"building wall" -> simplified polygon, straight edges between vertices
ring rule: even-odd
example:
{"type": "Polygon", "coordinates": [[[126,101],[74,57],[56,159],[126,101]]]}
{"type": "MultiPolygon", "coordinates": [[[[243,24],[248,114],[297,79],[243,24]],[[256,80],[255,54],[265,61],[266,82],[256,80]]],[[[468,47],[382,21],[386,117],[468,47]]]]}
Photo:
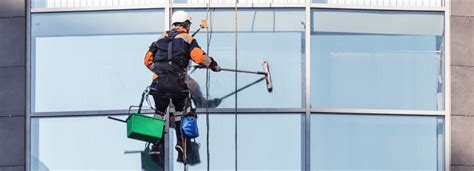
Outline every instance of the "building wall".
{"type": "Polygon", "coordinates": [[[25,117],[26,87],[26,69],[25,65],[26,53],[26,27],[25,0],[1,0],[0,3],[0,171],[18,171],[25,170],[25,117]]]}
{"type": "Polygon", "coordinates": [[[451,29],[452,40],[451,38],[452,56],[451,68],[452,76],[452,155],[451,167],[453,171],[474,171],[474,57],[474,5],[474,1],[470,0],[452,0],[451,26],[452,30],[451,29]]]}

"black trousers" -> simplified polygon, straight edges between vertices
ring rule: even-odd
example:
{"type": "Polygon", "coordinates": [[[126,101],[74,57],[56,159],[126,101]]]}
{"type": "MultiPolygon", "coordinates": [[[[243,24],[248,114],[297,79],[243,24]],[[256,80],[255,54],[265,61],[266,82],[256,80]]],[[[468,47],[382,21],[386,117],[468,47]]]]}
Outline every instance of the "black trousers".
{"type": "MultiPolygon", "coordinates": [[[[183,112],[184,110],[187,98],[165,98],[161,96],[155,95],[153,95],[154,100],[156,109],[155,113],[159,115],[164,116],[169,105],[171,100],[177,112],[183,112]]],[[[175,121],[175,129],[177,141],[177,144],[181,145],[183,141],[182,142],[181,122],[182,121],[175,121]]],[[[175,115],[171,115],[170,117],[171,117],[175,115]]]]}

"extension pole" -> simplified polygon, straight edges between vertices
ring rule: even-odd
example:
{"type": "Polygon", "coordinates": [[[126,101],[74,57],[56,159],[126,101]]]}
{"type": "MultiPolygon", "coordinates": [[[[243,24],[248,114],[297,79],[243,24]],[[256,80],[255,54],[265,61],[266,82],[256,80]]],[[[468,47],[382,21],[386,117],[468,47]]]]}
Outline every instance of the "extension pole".
{"type": "Polygon", "coordinates": [[[254,74],[263,75],[267,75],[267,73],[259,71],[249,71],[245,70],[233,69],[221,68],[222,71],[236,72],[245,73],[254,74]]]}
{"type": "MultiPolygon", "coordinates": [[[[221,68],[221,71],[237,72],[244,73],[254,74],[263,75],[267,75],[268,73],[260,71],[251,71],[245,70],[233,69],[225,68],[221,68]]],[[[198,69],[204,68],[208,68],[200,65],[195,65],[194,68],[200,68],[198,69]]]]}

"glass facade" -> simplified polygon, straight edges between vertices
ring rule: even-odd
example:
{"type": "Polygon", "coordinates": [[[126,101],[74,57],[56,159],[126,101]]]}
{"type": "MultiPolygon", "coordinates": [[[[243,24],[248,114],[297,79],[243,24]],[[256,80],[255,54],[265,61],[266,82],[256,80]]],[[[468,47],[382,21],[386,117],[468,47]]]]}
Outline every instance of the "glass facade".
{"type": "MultiPolygon", "coordinates": [[[[302,115],[296,113],[292,114],[244,114],[238,115],[237,133],[238,155],[237,166],[239,170],[301,170],[302,154],[302,127],[301,123],[302,115]]],[[[234,134],[235,130],[234,125],[234,115],[214,114],[210,118],[210,162],[212,170],[234,170],[235,162],[235,154],[234,147],[235,141],[234,134]]],[[[204,133],[198,142],[201,144],[200,153],[202,163],[191,168],[193,170],[206,170],[207,161],[206,160],[206,141],[204,133]]],[[[206,130],[205,116],[201,115],[199,122],[199,129],[203,134],[206,130]]],[[[183,170],[183,164],[174,162],[174,170],[183,170]]],[[[175,150],[173,156],[178,156],[175,150]]]]}
{"type": "Polygon", "coordinates": [[[327,4],[340,5],[353,5],[355,6],[360,5],[381,6],[407,6],[428,7],[437,7],[444,6],[445,2],[445,0],[312,0],[313,3],[327,4]]]}
{"type": "Polygon", "coordinates": [[[312,106],[319,108],[397,109],[416,110],[443,110],[444,99],[437,97],[442,95],[443,71],[441,54],[443,50],[441,44],[443,37],[443,13],[437,13],[366,11],[342,10],[313,10],[313,17],[314,22],[311,36],[312,62],[312,106]],[[405,26],[399,29],[400,24],[405,26]],[[421,25],[420,20],[424,21],[421,25]]]}
{"type": "MultiPolygon", "coordinates": [[[[32,8],[70,8],[93,7],[113,7],[136,6],[165,5],[169,0],[99,0],[101,1],[93,0],[32,0],[32,8]]],[[[407,7],[441,7],[445,6],[445,0],[311,0],[311,2],[315,4],[328,5],[357,6],[366,6],[389,7],[394,7],[398,6],[407,7]]],[[[239,0],[238,2],[242,4],[294,4],[303,4],[307,2],[304,0],[239,0]]],[[[182,4],[204,4],[209,2],[211,0],[173,0],[173,3],[182,4]]],[[[235,0],[215,0],[210,2],[214,4],[228,4],[235,3],[235,0]]]]}
{"type": "MultiPolygon", "coordinates": [[[[142,164],[141,152],[146,147],[143,142],[126,138],[126,124],[110,120],[105,117],[97,116],[93,117],[40,118],[32,118],[32,130],[31,139],[32,145],[31,152],[32,170],[47,171],[74,170],[137,170],[148,166],[142,164]]],[[[238,166],[243,170],[264,170],[268,169],[301,170],[302,137],[301,114],[243,114],[238,116],[238,166]],[[257,150],[262,155],[254,155],[257,150]]],[[[235,162],[234,139],[234,116],[226,114],[211,114],[210,119],[210,147],[211,169],[216,170],[233,170],[235,162]]],[[[202,136],[197,141],[201,146],[200,150],[201,164],[194,166],[191,170],[206,170],[206,142],[205,135],[206,129],[205,114],[199,116],[198,124],[202,136]]],[[[174,170],[182,170],[184,165],[174,162],[174,170]]],[[[174,132],[169,133],[175,140],[174,132]]],[[[178,155],[175,150],[173,156],[178,155]]],[[[118,118],[125,119],[125,116],[118,118]]]]}
{"type": "Polygon", "coordinates": [[[54,13],[36,14],[32,16],[32,39],[33,86],[32,109],[36,112],[106,110],[127,109],[130,104],[135,104],[146,85],[150,83],[151,77],[149,70],[143,67],[143,58],[149,44],[159,36],[164,28],[164,10],[137,10],[133,11],[86,12],[64,13],[54,13]],[[148,22],[149,17],[156,18],[155,22],[148,22]]]}
{"type": "MultiPolygon", "coordinates": [[[[258,71],[263,70],[261,60],[267,59],[272,70],[272,77],[275,88],[272,93],[268,93],[266,89],[265,80],[238,93],[238,106],[244,108],[299,108],[303,106],[303,97],[302,92],[304,84],[302,84],[303,75],[304,45],[304,25],[301,24],[305,19],[304,9],[265,9],[253,10],[243,9],[239,11],[238,22],[239,23],[237,39],[238,55],[237,60],[238,68],[243,70],[258,71]],[[287,68],[284,70],[277,68],[287,68]],[[282,99],[277,101],[272,99],[282,99]]],[[[231,23],[235,22],[233,10],[219,9],[212,12],[210,18],[212,33],[210,40],[209,55],[214,57],[223,68],[235,68],[235,35],[231,32],[236,28],[231,23]]],[[[211,98],[220,98],[234,91],[235,89],[235,80],[233,72],[222,72],[220,73],[211,73],[210,82],[211,87],[209,91],[211,98]]],[[[239,89],[263,77],[259,75],[239,73],[237,79],[239,89]]],[[[198,70],[190,74],[201,86],[204,92],[205,78],[205,70],[198,70]]],[[[234,95],[225,98],[219,108],[234,108],[234,95]]],[[[200,19],[204,19],[206,14],[204,10],[190,10],[186,10],[195,18],[200,19]]],[[[196,35],[196,38],[204,49],[207,50],[207,40],[205,32],[196,35]]],[[[195,25],[192,30],[198,29],[195,25]]]]}
{"type": "Polygon", "coordinates": [[[136,170],[141,168],[140,153],[133,153],[133,151],[139,151],[144,149],[145,145],[141,142],[126,138],[126,124],[112,121],[104,117],[68,117],[66,118],[36,118],[31,121],[31,168],[32,171],[49,171],[72,170],[136,170]]]}
{"type": "MultiPolygon", "coordinates": [[[[185,6],[193,3],[203,5],[201,1],[177,1],[174,10],[185,10],[193,17],[192,34],[198,29],[199,22],[209,16],[210,27],[209,34],[203,29],[195,37],[201,47],[224,68],[238,69],[256,71],[263,71],[261,60],[268,59],[274,88],[272,93],[268,93],[264,80],[237,93],[237,103],[234,91],[262,78],[258,75],[230,72],[210,73],[208,96],[212,99],[223,98],[217,109],[210,109],[210,170],[240,170],[249,171],[272,170],[292,171],[359,170],[445,170],[445,124],[445,42],[444,10],[397,10],[375,9],[371,6],[443,7],[444,2],[439,0],[427,0],[412,4],[410,0],[394,2],[390,0],[373,2],[369,0],[326,1],[314,0],[304,8],[305,1],[288,1],[286,7],[281,1],[257,2],[264,4],[281,3],[279,7],[253,7],[239,8],[237,19],[232,5],[223,5],[228,1],[219,1],[222,7],[210,9],[209,14],[203,6],[185,6]],[[371,8],[351,9],[330,8],[334,5],[351,5],[371,8]],[[235,104],[239,109],[235,116],[235,104]]],[[[169,1],[94,1],[32,0],[33,9],[80,7],[78,11],[32,12],[31,17],[31,100],[30,171],[101,170],[150,170],[144,159],[145,143],[125,138],[125,124],[107,119],[106,114],[113,114],[125,119],[129,105],[136,105],[143,90],[151,83],[152,74],[142,63],[147,48],[168,26],[169,1]],[[98,9],[80,10],[91,6],[98,9]]],[[[195,140],[200,144],[200,163],[189,170],[206,170],[206,119],[204,113],[200,113],[198,123],[201,136],[195,140]]],[[[189,75],[198,82],[202,92],[206,95],[206,70],[190,70],[189,75]]],[[[175,162],[177,154],[172,148],[170,170],[183,170],[183,164],[175,162]]],[[[170,131],[172,147],[176,141],[173,130],[170,131]]],[[[256,1],[238,1],[243,4],[256,1]]]]}
{"type": "Polygon", "coordinates": [[[442,117],[410,116],[356,115],[351,115],[345,114],[335,115],[320,113],[312,115],[311,119],[312,123],[311,132],[311,157],[312,170],[324,171],[329,170],[443,170],[444,168],[439,166],[438,163],[443,163],[444,158],[440,154],[444,153],[443,142],[438,139],[444,135],[443,129],[444,121],[442,117]]]}

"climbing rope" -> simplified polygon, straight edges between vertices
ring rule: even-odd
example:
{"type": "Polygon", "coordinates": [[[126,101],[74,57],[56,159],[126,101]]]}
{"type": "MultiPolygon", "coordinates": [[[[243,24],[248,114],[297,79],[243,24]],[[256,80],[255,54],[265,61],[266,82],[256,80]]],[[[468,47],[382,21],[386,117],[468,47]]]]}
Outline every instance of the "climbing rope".
{"type": "MultiPolygon", "coordinates": [[[[209,106],[209,101],[210,77],[210,73],[209,69],[210,68],[206,69],[206,149],[207,171],[210,171],[210,140],[209,136],[210,130],[209,111],[208,112],[209,106]]],[[[212,36],[212,23],[211,21],[211,26],[206,29],[206,52],[209,57],[210,51],[210,44],[212,36]]],[[[210,8],[212,0],[209,0],[207,4],[206,15],[206,19],[205,24],[209,23],[209,18],[210,8]]]]}
{"type": "MultiPolygon", "coordinates": [[[[237,171],[238,167],[238,158],[237,160],[238,154],[238,146],[237,142],[238,134],[237,128],[238,120],[237,114],[238,100],[238,93],[235,94],[234,111],[234,119],[235,117],[234,124],[234,132],[235,156],[235,171],[237,171]]],[[[238,50],[237,52],[238,46],[238,9],[237,4],[238,6],[238,0],[235,0],[234,10],[235,22],[235,33],[234,31],[235,39],[235,69],[237,72],[238,68],[238,50]]],[[[235,72],[235,88],[236,92],[238,88],[238,82],[237,84],[238,78],[237,80],[238,74],[239,73],[235,72]]]]}
{"type": "Polygon", "coordinates": [[[172,27],[172,20],[171,22],[173,11],[173,0],[169,0],[169,18],[168,23],[169,21],[168,26],[169,24],[169,29],[173,28],[172,27]]]}

